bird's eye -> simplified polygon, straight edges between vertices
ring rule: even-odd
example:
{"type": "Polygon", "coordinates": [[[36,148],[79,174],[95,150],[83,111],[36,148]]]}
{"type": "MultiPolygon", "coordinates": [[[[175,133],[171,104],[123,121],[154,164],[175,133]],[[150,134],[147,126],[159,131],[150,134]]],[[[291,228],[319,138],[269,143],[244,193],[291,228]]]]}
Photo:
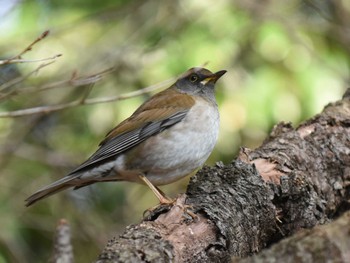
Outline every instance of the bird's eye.
{"type": "Polygon", "coordinates": [[[190,81],[192,82],[196,82],[198,80],[198,76],[196,74],[192,74],[190,77],[190,81]]]}

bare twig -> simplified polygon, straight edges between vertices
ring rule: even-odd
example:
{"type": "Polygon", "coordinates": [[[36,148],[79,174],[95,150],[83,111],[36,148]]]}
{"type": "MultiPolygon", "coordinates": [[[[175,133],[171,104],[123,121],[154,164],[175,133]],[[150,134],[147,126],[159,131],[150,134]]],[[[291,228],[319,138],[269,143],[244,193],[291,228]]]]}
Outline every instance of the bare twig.
{"type": "MultiPolygon", "coordinates": [[[[106,103],[121,100],[123,100],[135,97],[154,91],[159,89],[169,84],[174,81],[174,77],[169,79],[161,82],[157,84],[152,85],[139,90],[127,93],[123,95],[111,97],[98,98],[94,98],[86,100],[85,104],[93,104],[106,103]]],[[[1,118],[1,114],[0,112],[0,116],[1,118]]]]}
{"type": "Polygon", "coordinates": [[[117,101],[139,96],[147,93],[161,88],[170,83],[175,79],[172,78],[154,85],[149,86],[145,88],[118,96],[87,99],[80,99],[70,102],[57,105],[49,106],[42,106],[13,111],[5,112],[0,112],[0,118],[16,117],[20,117],[30,115],[41,113],[48,113],[66,109],[84,105],[96,104],[117,101]]]}
{"type": "MultiPolygon", "coordinates": [[[[52,61],[45,63],[41,64],[34,70],[30,72],[26,75],[25,76],[16,78],[2,85],[0,91],[4,91],[17,84],[22,82],[28,78],[32,75],[37,73],[43,68],[55,62],[56,61],[52,61]]],[[[4,100],[6,98],[11,96],[15,94],[17,94],[18,90],[14,89],[9,92],[4,94],[0,94],[0,101],[4,100]]]]}
{"type": "MultiPolygon", "coordinates": [[[[47,90],[56,88],[61,86],[66,87],[76,87],[90,84],[95,83],[100,80],[104,77],[104,75],[108,74],[114,71],[114,68],[108,68],[96,73],[90,75],[82,77],[77,77],[76,73],[72,74],[72,77],[68,79],[54,82],[42,86],[37,88],[38,87],[32,88],[24,87],[19,90],[14,90],[5,94],[0,94],[0,101],[7,99],[10,97],[21,94],[37,92],[45,91],[47,90]]],[[[43,67],[41,64],[38,68],[31,72],[25,77],[17,78],[11,82],[6,83],[4,87],[0,90],[3,90],[12,86],[19,83],[27,78],[31,75],[38,72],[39,69],[43,67]]]]}
{"type": "Polygon", "coordinates": [[[61,56],[62,56],[62,54],[58,54],[51,57],[40,59],[27,60],[25,59],[14,59],[4,60],[0,60],[0,65],[15,63],[28,63],[37,62],[41,62],[49,60],[53,60],[61,56]]]}
{"type": "Polygon", "coordinates": [[[21,60],[22,55],[29,51],[31,51],[34,45],[40,41],[48,36],[49,32],[49,30],[46,30],[36,39],[28,46],[21,52],[17,55],[11,58],[5,60],[1,60],[0,63],[0,65],[8,64],[13,63],[20,63],[18,62],[12,62],[16,60],[21,60]]]}

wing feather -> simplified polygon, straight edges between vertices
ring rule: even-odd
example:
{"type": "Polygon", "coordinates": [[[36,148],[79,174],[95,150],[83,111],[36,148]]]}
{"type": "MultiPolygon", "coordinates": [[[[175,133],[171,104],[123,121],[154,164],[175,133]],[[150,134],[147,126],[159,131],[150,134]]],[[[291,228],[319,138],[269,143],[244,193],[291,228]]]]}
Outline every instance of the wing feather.
{"type": "Polygon", "coordinates": [[[160,120],[155,122],[150,122],[146,125],[135,130],[130,131],[113,138],[103,144],[87,161],[82,164],[77,168],[70,173],[70,175],[84,170],[89,168],[99,163],[106,161],[111,158],[116,156],[121,153],[130,149],[144,141],[148,138],[157,134],[168,128],[182,120],[186,116],[187,111],[180,111],[173,115],[168,119],[164,120],[160,120]]]}

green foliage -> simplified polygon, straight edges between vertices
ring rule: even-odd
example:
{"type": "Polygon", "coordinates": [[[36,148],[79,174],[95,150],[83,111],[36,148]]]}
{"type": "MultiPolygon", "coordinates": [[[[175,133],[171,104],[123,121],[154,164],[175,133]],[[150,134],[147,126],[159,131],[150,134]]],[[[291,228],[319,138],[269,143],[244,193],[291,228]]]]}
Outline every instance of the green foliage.
{"type": "MultiPolygon", "coordinates": [[[[256,148],[278,121],[289,121],[296,125],[317,113],[328,103],[339,99],[347,86],[349,77],[350,45],[346,32],[349,27],[350,7],[343,1],[316,6],[309,5],[309,1],[269,2],[249,1],[184,1],[58,1],[21,1],[3,17],[0,23],[0,55],[10,57],[17,54],[46,29],[51,31],[50,36],[36,44],[31,51],[24,54],[23,59],[38,59],[64,54],[54,62],[28,77],[42,62],[0,66],[0,95],[14,93],[8,99],[0,101],[0,113],[37,106],[62,104],[81,98],[87,91],[88,85],[74,86],[73,76],[88,76],[113,66],[115,70],[94,85],[88,98],[109,97],[125,94],[176,76],[191,67],[210,62],[206,67],[214,71],[224,69],[229,71],[219,82],[217,93],[221,116],[221,132],[217,146],[207,164],[220,160],[228,162],[235,158],[240,146],[256,148]],[[10,80],[21,76],[26,78],[17,85],[3,88],[10,80]],[[39,92],[38,89],[65,80],[63,84],[39,92]]],[[[0,118],[0,156],[0,224],[2,228],[0,235],[0,262],[46,262],[50,256],[55,226],[60,218],[66,218],[71,224],[77,262],[92,262],[108,239],[129,224],[139,221],[144,210],[155,205],[157,201],[146,187],[127,183],[100,184],[76,191],[65,191],[28,208],[24,208],[24,199],[40,187],[63,176],[92,153],[109,129],[130,115],[151,93],[134,98],[116,102],[70,108],[53,113],[14,118],[0,118]]],[[[163,189],[171,196],[184,191],[188,178],[163,189]]]]}

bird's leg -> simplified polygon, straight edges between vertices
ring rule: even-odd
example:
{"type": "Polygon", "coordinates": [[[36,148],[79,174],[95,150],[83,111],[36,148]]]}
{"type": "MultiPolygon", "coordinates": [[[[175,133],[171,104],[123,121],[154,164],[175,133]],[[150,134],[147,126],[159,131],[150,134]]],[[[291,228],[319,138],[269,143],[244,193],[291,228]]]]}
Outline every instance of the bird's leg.
{"type": "Polygon", "coordinates": [[[158,187],[154,185],[149,181],[145,175],[141,174],[140,173],[139,177],[153,192],[159,200],[160,204],[152,208],[148,209],[144,212],[144,217],[147,212],[151,212],[157,208],[161,205],[168,205],[173,206],[173,205],[177,206],[181,209],[183,210],[184,214],[185,214],[189,215],[192,219],[196,220],[198,217],[195,213],[191,211],[193,206],[189,205],[183,205],[175,204],[176,200],[177,199],[172,199],[166,196],[158,187]]]}
{"type": "Polygon", "coordinates": [[[145,175],[141,174],[140,173],[139,177],[152,191],[156,196],[159,200],[160,204],[173,204],[174,202],[175,201],[171,199],[165,196],[165,195],[159,188],[155,186],[149,181],[145,175]]]}

